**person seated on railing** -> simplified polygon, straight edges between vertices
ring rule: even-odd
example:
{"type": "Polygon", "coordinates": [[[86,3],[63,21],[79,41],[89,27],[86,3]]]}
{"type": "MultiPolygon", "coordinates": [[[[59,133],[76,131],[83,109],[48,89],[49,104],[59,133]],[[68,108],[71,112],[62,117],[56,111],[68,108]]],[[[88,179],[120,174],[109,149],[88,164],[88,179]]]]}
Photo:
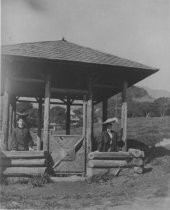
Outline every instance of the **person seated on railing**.
{"type": "Polygon", "coordinates": [[[29,115],[25,113],[17,113],[18,115],[17,123],[17,127],[13,129],[12,136],[12,150],[21,151],[35,150],[33,148],[34,143],[30,134],[29,128],[27,127],[26,122],[26,117],[29,115]]]}
{"type": "Polygon", "coordinates": [[[116,125],[118,122],[118,120],[115,116],[114,118],[110,118],[108,119],[104,122],[102,123],[105,125],[105,129],[100,135],[97,139],[97,151],[100,152],[113,152],[118,151],[119,148],[123,147],[124,143],[121,138],[121,133],[116,131],[116,125]]]}

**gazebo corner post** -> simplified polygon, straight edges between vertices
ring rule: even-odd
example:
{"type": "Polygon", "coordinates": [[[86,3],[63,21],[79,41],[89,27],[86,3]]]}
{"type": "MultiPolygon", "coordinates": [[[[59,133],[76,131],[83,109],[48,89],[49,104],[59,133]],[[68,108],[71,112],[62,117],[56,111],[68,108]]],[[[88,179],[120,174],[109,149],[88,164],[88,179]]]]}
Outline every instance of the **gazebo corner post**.
{"type": "Polygon", "coordinates": [[[38,104],[38,125],[37,140],[37,149],[39,152],[42,148],[41,144],[42,145],[41,135],[42,123],[42,98],[40,98],[37,100],[38,104]]]}
{"type": "Polygon", "coordinates": [[[125,144],[123,148],[122,149],[123,151],[127,151],[127,81],[124,81],[123,83],[122,96],[122,100],[121,115],[121,126],[122,136],[122,140],[123,140],[125,144]]]}
{"type": "MultiPolygon", "coordinates": [[[[104,99],[102,102],[102,122],[104,122],[107,118],[108,102],[108,99],[104,99]]],[[[102,125],[102,131],[104,131],[105,127],[106,126],[102,125]]]]}
{"type": "MultiPolygon", "coordinates": [[[[15,122],[14,121],[14,114],[16,117],[16,106],[15,102],[16,98],[15,95],[11,94],[10,93],[9,100],[9,125],[8,138],[11,139],[12,137],[12,133],[14,126],[15,122]]],[[[10,146],[9,143],[11,142],[8,142],[8,150],[10,146]]]]}
{"type": "Polygon", "coordinates": [[[3,113],[2,128],[2,132],[1,145],[1,149],[5,151],[9,150],[8,149],[8,140],[9,132],[8,134],[9,130],[9,109],[10,101],[9,84],[9,77],[6,75],[4,90],[3,103],[3,113]]]}
{"type": "Polygon", "coordinates": [[[12,120],[13,128],[17,127],[16,126],[16,96],[14,96],[12,106],[13,107],[12,110],[12,120]]]}
{"type": "Polygon", "coordinates": [[[92,84],[92,80],[90,77],[89,81],[88,86],[89,84],[88,89],[88,94],[87,109],[87,154],[88,154],[92,151],[92,147],[93,131],[93,91],[92,84]]]}
{"type": "Polygon", "coordinates": [[[66,108],[66,135],[70,135],[70,108],[71,104],[69,99],[67,99],[66,108]]]}
{"type": "Polygon", "coordinates": [[[83,97],[83,133],[84,141],[84,145],[85,151],[84,149],[85,154],[84,169],[84,176],[86,176],[86,173],[87,169],[86,171],[87,163],[87,97],[85,94],[83,97]]]}
{"type": "Polygon", "coordinates": [[[49,131],[50,115],[50,105],[51,89],[51,79],[50,72],[47,72],[45,80],[45,91],[44,108],[44,123],[43,140],[43,150],[48,152],[47,153],[49,154],[49,131]]]}

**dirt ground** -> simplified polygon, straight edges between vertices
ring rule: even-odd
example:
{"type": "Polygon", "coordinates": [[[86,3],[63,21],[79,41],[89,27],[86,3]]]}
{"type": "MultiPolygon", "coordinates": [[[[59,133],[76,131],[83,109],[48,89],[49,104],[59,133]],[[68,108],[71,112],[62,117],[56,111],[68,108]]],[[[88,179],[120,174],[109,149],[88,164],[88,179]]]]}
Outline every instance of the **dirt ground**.
{"type": "Polygon", "coordinates": [[[1,185],[1,209],[103,209],[113,209],[117,210],[130,209],[134,210],[151,209],[157,210],[158,209],[169,209],[170,201],[170,151],[161,147],[154,149],[153,154],[150,163],[146,165],[145,173],[141,175],[134,175],[134,173],[125,169],[120,172],[119,176],[114,178],[108,182],[97,183],[77,182],[58,182],[46,184],[41,187],[33,187],[30,183],[26,184],[17,184],[1,185]],[[153,156],[157,153],[157,157],[153,156]]]}
{"type": "MultiPolygon", "coordinates": [[[[152,148],[147,152],[149,164],[146,165],[145,173],[141,175],[134,175],[134,173],[125,169],[120,172],[118,177],[115,177],[108,182],[100,183],[74,182],[58,182],[46,184],[41,187],[34,187],[29,183],[1,185],[1,209],[78,209],[98,209],[105,210],[103,209],[125,210],[170,210],[170,146],[161,144],[159,145],[162,147],[152,148]]],[[[160,119],[143,119],[130,119],[129,126],[129,137],[137,139],[149,146],[152,146],[166,138],[166,142],[170,142],[170,118],[160,119]]]]}

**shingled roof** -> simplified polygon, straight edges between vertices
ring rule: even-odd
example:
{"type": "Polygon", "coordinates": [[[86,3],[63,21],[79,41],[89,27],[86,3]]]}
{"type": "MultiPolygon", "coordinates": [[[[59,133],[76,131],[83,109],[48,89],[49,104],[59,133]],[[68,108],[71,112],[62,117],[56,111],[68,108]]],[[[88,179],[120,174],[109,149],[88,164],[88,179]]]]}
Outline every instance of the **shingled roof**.
{"type": "Polygon", "coordinates": [[[157,69],[126,59],[122,58],[106,53],[105,53],[85,47],[63,40],[58,40],[60,41],[45,41],[41,42],[25,43],[10,45],[2,46],[1,52],[3,56],[4,55],[18,56],[34,58],[39,58],[43,59],[56,60],[71,61],[88,63],[97,64],[101,64],[113,66],[128,67],[132,68],[145,69],[151,70],[155,70],[157,69]]]}

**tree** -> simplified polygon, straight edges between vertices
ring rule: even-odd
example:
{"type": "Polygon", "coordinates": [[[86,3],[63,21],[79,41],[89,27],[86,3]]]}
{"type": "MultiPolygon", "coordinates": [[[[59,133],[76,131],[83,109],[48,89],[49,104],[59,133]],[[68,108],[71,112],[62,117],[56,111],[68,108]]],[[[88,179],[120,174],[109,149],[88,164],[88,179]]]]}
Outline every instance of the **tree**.
{"type": "Polygon", "coordinates": [[[151,112],[151,102],[140,102],[139,105],[139,109],[142,116],[149,117],[151,112]]]}
{"type": "Polygon", "coordinates": [[[154,101],[152,104],[152,105],[151,109],[153,114],[155,115],[153,116],[159,116],[163,117],[168,114],[167,113],[167,112],[169,108],[170,104],[170,99],[165,97],[160,97],[162,98],[159,98],[155,100],[154,101]]]}
{"type": "Polygon", "coordinates": [[[22,113],[28,113],[27,123],[29,127],[35,127],[37,126],[38,116],[38,111],[37,109],[33,107],[32,103],[28,102],[19,102],[18,104],[17,102],[16,110],[17,112],[22,113]]]}
{"type": "Polygon", "coordinates": [[[18,104],[17,102],[16,111],[22,113],[27,112],[28,113],[33,107],[32,103],[28,102],[19,102],[18,104]]]}
{"type": "Polygon", "coordinates": [[[58,106],[54,106],[56,107],[52,107],[50,111],[50,121],[51,123],[55,123],[63,125],[65,125],[66,116],[65,109],[65,108],[58,106]]]}

